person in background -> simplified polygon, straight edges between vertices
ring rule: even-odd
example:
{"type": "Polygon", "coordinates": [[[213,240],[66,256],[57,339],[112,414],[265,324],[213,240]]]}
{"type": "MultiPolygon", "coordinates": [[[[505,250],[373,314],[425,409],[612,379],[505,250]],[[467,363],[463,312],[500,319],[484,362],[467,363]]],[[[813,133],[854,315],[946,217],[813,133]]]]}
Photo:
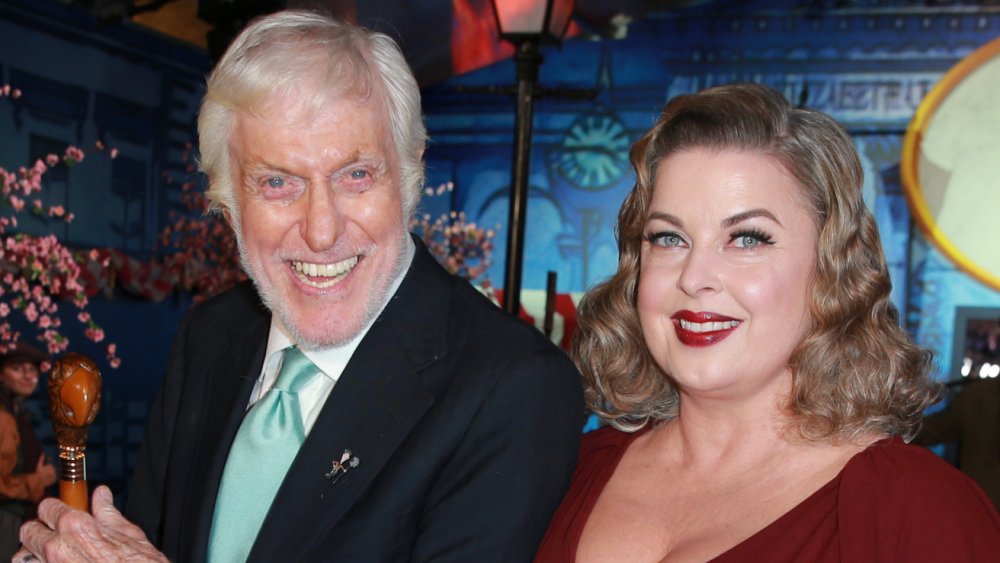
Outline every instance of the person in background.
{"type": "Polygon", "coordinates": [[[635,144],[630,155],[638,180],[620,210],[617,229],[620,256],[617,274],[588,293],[581,304],[573,355],[584,376],[588,405],[611,425],[586,435],[571,487],[550,526],[535,560],[544,562],[797,561],[995,561],[1000,549],[1000,519],[980,487],[928,450],[905,443],[917,432],[923,410],[936,400],[939,386],[929,378],[929,356],[897,325],[890,300],[890,281],[875,222],[862,199],[862,166],[849,135],[832,118],[814,110],[794,108],[778,91],[755,83],[716,87],[669,100],[654,127],[635,144]]]}
{"type": "Polygon", "coordinates": [[[30,414],[22,402],[37,390],[41,363],[49,360],[42,350],[18,340],[6,353],[0,355],[0,561],[10,560],[20,545],[18,533],[23,520],[34,518],[36,505],[45,493],[45,489],[56,482],[56,471],[45,455],[32,427],[30,414]]]}
{"type": "Polygon", "coordinates": [[[913,443],[929,446],[947,442],[956,442],[958,446],[958,468],[976,481],[988,495],[996,508],[1000,511],[1000,378],[980,379],[973,374],[972,378],[957,381],[955,394],[944,408],[925,417],[919,433],[913,443]]]}
{"type": "Polygon", "coordinates": [[[163,383],[153,407],[125,509],[129,522],[114,510],[106,486],[95,490],[91,516],[48,498],[39,507],[39,519],[22,526],[23,557],[59,561],[413,561],[529,561],[571,478],[585,412],[579,375],[569,358],[537,331],[494,306],[466,281],[449,275],[407,229],[423,188],[424,129],[417,83],[392,39],[312,12],[291,10],[260,18],[241,32],[210,76],[199,116],[200,162],[210,182],[209,195],[234,229],[244,267],[253,281],[194,307],[180,326],[163,383]]]}

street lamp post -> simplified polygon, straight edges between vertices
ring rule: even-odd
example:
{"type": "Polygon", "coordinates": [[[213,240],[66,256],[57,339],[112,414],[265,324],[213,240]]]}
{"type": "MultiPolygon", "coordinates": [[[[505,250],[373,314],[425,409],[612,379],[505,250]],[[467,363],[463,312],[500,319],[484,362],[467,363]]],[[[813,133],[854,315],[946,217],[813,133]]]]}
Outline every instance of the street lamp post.
{"type": "Polygon", "coordinates": [[[508,230],[503,295],[503,309],[515,316],[519,314],[525,226],[529,185],[533,106],[540,67],[543,61],[540,51],[541,43],[560,43],[567,29],[575,0],[492,0],[501,38],[514,44],[516,48],[515,56],[516,74],[518,82],[511,188],[508,217],[508,230]]]}

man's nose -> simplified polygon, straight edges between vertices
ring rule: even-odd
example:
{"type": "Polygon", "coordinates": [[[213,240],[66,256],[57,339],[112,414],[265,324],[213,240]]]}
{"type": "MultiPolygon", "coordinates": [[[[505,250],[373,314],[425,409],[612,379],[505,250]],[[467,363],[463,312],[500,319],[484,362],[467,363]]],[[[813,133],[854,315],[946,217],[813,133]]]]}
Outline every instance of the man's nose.
{"type": "Polygon", "coordinates": [[[342,223],[337,205],[336,196],[328,186],[317,186],[309,186],[305,204],[304,215],[301,220],[300,225],[301,236],[312,251],[319,252],[327,250],[336,242],[342,228],[342,223]]]}

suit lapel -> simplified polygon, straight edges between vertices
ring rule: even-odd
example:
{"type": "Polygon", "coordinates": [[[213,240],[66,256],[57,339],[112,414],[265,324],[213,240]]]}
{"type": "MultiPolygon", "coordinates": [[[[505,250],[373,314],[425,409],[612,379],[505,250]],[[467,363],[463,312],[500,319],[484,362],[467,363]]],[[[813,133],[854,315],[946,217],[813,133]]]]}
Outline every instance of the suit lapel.
{"type": "Polygon", "coordinates": [[[207,382],[206,400],[201,406],[202,432],[195,444],[190,466],[196,469],[189,472],[193,477],[189,484],[185,508],[184,535],[187,539],[181,544],[192,546],[192,559],[202,559],[206,552],[219,484],[231,444],[244,417],[247,403],[261,369],[270,321],[270,315],[258,313],[242,325],[248,328],[238,332],[232,332],[216,362],[207,363],[204,373],[197,374],[207,382]]]}
{"type": "Polygon", "coordinates": [[[250,561],[306,560],[346,513],[361,497],[436,398],[420,378],[420,371],[445,354],[450,278],[440,270],[420,242],[409,272],[395,295],[362,341],[334,388],[281,486],[250,555],[250,561]],[[334,482],[324,476],[345,450],[350,450],[361,462],[334,482]]]}

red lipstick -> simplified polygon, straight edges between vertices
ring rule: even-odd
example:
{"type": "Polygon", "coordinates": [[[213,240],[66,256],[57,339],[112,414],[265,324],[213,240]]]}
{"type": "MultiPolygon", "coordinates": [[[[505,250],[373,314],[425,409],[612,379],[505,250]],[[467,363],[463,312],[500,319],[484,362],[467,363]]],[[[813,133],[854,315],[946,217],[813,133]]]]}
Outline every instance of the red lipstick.
{"type": "Polygon", "coordinates": [[[680,310],[671,317],[678,338],[682,344],[694,347],[705,347],[719,342],[734,332],[742,321],[731,317],[708,312],[694,312],[686,310],[680,310]]]}

